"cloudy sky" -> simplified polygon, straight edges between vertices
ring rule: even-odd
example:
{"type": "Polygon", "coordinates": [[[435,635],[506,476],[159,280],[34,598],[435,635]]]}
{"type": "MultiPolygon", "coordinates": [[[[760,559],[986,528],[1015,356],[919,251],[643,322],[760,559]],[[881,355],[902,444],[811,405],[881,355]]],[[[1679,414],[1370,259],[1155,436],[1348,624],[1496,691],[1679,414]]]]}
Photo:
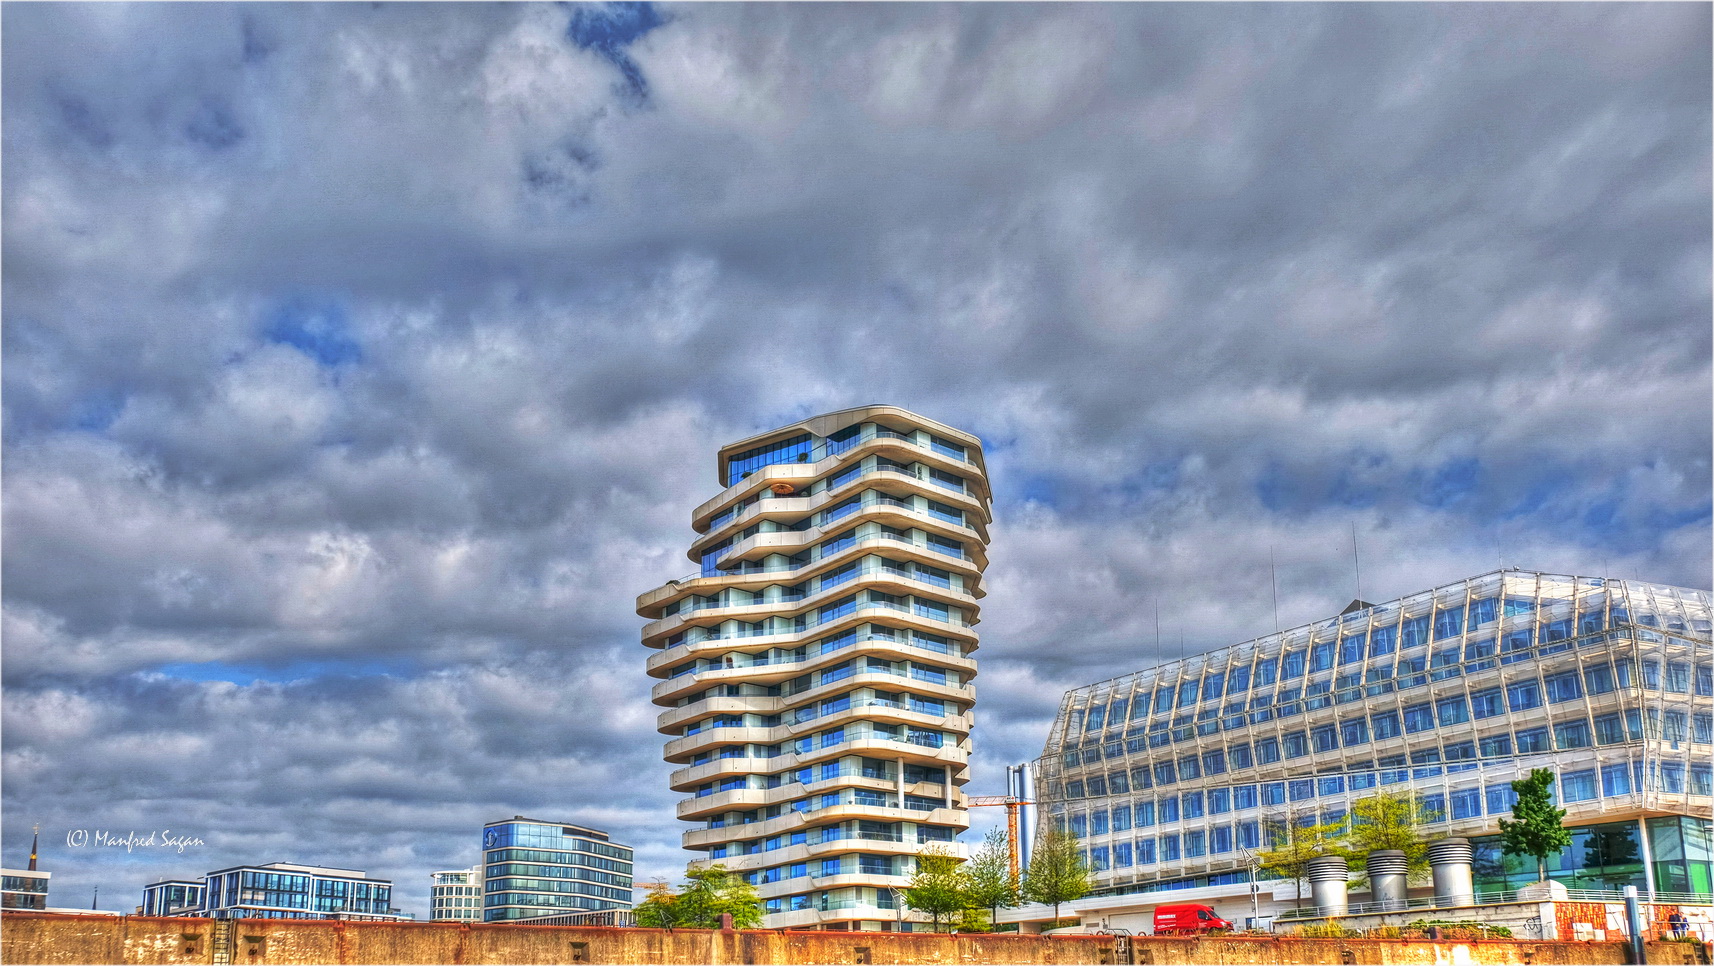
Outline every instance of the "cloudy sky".
{"type": "Polygon", "coordinates": [[[1001,793],[1004,764],[1036,757],[1063,689],[1273,630],[1270,554],[1287,624],[1334,613],[1356,594],[1354,527],[1364,596],[1377,601],[1506,566],[1710,587],[1710,8],[1707,4],[1341,5],[7,5],[4,10],[4,858],[17,867],[39,822],[56,904],[130,908],[146,882],[248,862],[299,860],[392,876],[400,907],[426,916],[429,871],[476,863],[482,822],[518,814],[590,823],[637,847],[641,881],[683,870],[633,606],[636,595],[688,571],[689,510],[714,494],[717,446],[803,416],[869,402],[893,402],[982,436],[996,496],[971,794],[1001,793]],[[207,842],[186,851],[68,848],[70,829],[188,833],[207,842]]]}

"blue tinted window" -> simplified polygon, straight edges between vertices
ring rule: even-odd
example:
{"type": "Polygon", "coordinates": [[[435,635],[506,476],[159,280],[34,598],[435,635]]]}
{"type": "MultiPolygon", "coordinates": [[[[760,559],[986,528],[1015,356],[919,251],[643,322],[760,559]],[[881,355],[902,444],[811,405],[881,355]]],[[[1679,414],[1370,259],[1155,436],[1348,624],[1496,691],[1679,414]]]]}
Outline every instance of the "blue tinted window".
{"type": "Polygon", "coordinates": [[[1505,633],[1501,639],[1501,664],[1510,665],[1530,658],[1534,639],[1534,628],[1522,628],[1505,633]]]}
{"type": "Polygon", "coordinates": [[[1515,682],[1507,686],[1507,693],[1508,705],[1511,711],[1518,712],[1541,706],[1542,702],[1542,696],[1539,682],[1532,678],[1527,680],[1515,682]]]}
{"type": "Polygon", "coordinates": [[[1484,598],[1471,601],[1469,606],[1468,617],[1469,626],[1473,629],[1481,625],[1497,620],[1499,616],[1499,602],[1497,598],[1484,598]]]}
{"type": "Polygon", "coordinates": [[[1302,676],[1305,672],[1307,653],[1303,649],[1286,653],[1283,657],[1282,679],[1287,680],[1302,676]]]}
{"type": "Polygon", "coordinates": [[[1365,637],[1361,634],[1346,637],[1341,640],[1339,654],[1339,661],[1340,665],[1362,661],[1365,656],[1365,637]]]}
{"type": "Polygon", "coordinates": [[[1407,649],[1428,643],[1429,616],[1424,615],[1401,622],[1401,629],[1402,646],[1407,649]]]}
{"type": "Polygon", "coordinates": [[[809,462],[814,439],[806,433],[792,438],[740,453],[729,460],[726,485],[730,486],[756,470],[765,466],[786,463],[809,462]]]}
{"type": "Polygon", "coordinates": [[[1441,640],[1460,635],[1463,629],[1464,609],[1460,607],[1439,611],[1436,615],[1434,625],[1434,640],[1441,640]]]}
{"type": "Polygon", "coordinates": [[[1554,703],[1577,699],[1583,697],[1578,673],[1574,670],[1564,672],[1548,675],[1543,678],[1543,686],[1549,702],[1554,703]]]}
{"type": "Polygon", "coordinates": [[[1382,739],[1396,737],[1402,734],[1399,716],[1396,712],[1389,711],[1372,714],[1371,719],[1375,738],[1382,739]]]}
{"type": "Polygon", "coordinates": [[[1504,710],[1501,691],[1497,686],[1472,693],[1470,697],[1472,716],[1477,719],[1492,717],[1502,714],[1504,710]]]}
{"type": "Polygon", "coordinates": [[[1544,752],[1549,750],[1549,744],[1547,730],[1544,726],[1531,729],[1517,731],[1515,736],[1517,752],[1521,754],[1544,752]]]}
{"type": "Polygon", "coordinates": [[[1595,771],[1591,770],[1583,770],[1562,775],[1560,779],[1562,802],[1575,802],[1592,801],[1596,799],[1595,771]]]}
{"type": "Polygon", "coordinates": [[[1311,652],[1310,669],[1312,673],[1330,669],[1334,664],[1336,646],[1334,642],[1325,642],[1313,645],[1311,652]]]}
{"type": "Polygon", "coordinates": [[[1432,729],[1434,725],[1434,719],[1431,707],[1428,703],[1422,703],[1404,709],[1404,724],[1406,733],[1416,733],[1432,729]]]}
{"type": "Polygon", "coordinates": [[[1381,656],[1393,653],[1396,649],[1398,632],[1398,626],[1389,626],[1374,629],[1370,635],[1370,656],[1381,656]]]}
{"type": "Polygon", "coordinates": [[[1277,678],[1278,658],[1274,657],[1267,657],[1257,661],[1255,668],[1255,677],[1251,687],[1256,688],[1276,683],[1277,678]]]}
{"type": "Polygon", "coordinates": [[[1177,704],[1181,708],[1186,708],[1190,705],[1197,703],[1200,686],[1200,679],[1185,680],[1179,687],[1177,704]]]}

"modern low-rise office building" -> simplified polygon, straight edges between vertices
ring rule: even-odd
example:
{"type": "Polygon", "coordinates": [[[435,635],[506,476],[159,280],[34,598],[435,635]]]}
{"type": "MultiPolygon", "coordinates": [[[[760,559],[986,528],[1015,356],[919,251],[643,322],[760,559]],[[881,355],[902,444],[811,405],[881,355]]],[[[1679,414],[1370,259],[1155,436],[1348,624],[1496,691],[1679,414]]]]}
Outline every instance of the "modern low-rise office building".
{"type": "Polygon", "coordinates": [[[431,873],[431,919],[437,921],[483,921],[483,905],[482,901],[484,874],[482,866],[470,869],[441,871],[431,873]]]}
{"type": "Polygon", "coordinates": [[[991,510],[980,440],[971,435],[896,407],[876,405],[813,417],[722,447],[716,457],[718,493],[693,511],[689,557],[700,569],[638,598],[654,691],[673,789],[685,795],[677,815],[695,826],[682,839],[701,866],[718,862],[747,876],[764,900],[767,927],[892,929],[897,891],[906,885],[917,853],[930,842],[962,855],[953,838],[969,824],[961,787],[967,780],[978,610],[991,510]]]}
{"type": "Polygon", "coordinates": [[[1635,581],[1503,570],[1375,605],[1360,602],[1325,620],[1073,690],[1065,696],[1036,773],[1040,821],[1060,823],[1085,842],[1096,892],[1078,905],[1087,914],[1144,907],[1138,894],[1169,892],[1213,902],[1223,916],[1241,922],[1252,914],[1249,856],[1269,843],[1270,824],[1345,816],[1354,800],[1383,788],[1418,795],[1435,818],[1425,831],[1472,839],[1478,894],[1509,892],[1537,878],[1534,861],[1501,857],[1496,834],[1514,799],[1509,783],[1537,768],[1551,769],[1574,844],[1550,864],[1550,875],[1573,889],[1600,890],[1635,884],[1646,894],[1710,894],[1714,805],[1714,652],[1710,645],[1710,592],[1635,581]]]}
{"type": "Polygon", "coordinates": [[[206,887],[204,882],[192,880],[162,880],[145,887],[139,914],[149,916],[203,916],[206,887]]]}
{"type": "Polygon", "coordinates": [[[633,849],[613,842],[606,832],[568,823],[543,821],[518,816],[485,825],[482,842],[484,861],[482,885],[483,921],[508,921],[587,911],[630,909],[633,904],[633,849]]]}
{"type": "Polygon", "coordinates": [[[37,870],[0,869],[0,908],[24,910],[45,910],[51,873],[37,870]]]}
{"type": "Polygon", "coordinates": [[[393,921],[412,918],[391,905],[391,880],[369,878],[364,872],[285,863],[273,863],[265,865],[239,866],[212,872],[203,877],[205,890],[199,915],[217,918],[341,919],[350,920],[393,921]]]}

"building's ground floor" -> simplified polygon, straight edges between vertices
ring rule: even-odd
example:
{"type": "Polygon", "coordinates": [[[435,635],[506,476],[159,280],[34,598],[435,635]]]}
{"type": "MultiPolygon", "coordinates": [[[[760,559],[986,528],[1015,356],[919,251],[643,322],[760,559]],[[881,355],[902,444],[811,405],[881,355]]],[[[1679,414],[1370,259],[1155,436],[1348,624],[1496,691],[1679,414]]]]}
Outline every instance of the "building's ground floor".
{"type": "MultiPolygon", "coordinates": [[[[1641,897],[1706,905],[1714,902],[1714,815],[1656,815],[1572,827],[1572,844],[1548,862],[1548,878],[1581,895],[1619,894],[1625,886],[1636,886],[1641,897]]],[[[1094,894],[1060,906],[1059,919],[1077,918],[1084,927],[1124,928],[1135,934],[1152,933],[1154,908],[1167,903],[1202,903],[1243,928],[1268,928],[1276,919],[1312,902],[1309,885],[1292,880],[1252,880],[1248,872],[1180,878],[1164,878],[1127,889],[1094,894]]],[[[1533,857],[1503,855],[1498,834],[1470,836],[1474,854],[1472,870],[1478,902],[1505,900],[1538,878],[1533,857]]],[[[1056,918],[1052,906],[1029,905],[1000,912],[999,921],[1033,929],[1056,918]]],[[[1358,905],[1369,898],[1364,890],[1353,888],[1349,901],[1358,905]]],[[[1413,899],[1432,895],[1432,889],[1425,886],[1411,889],[1413,899]]],[[[1353,878],[1363,870],[1354,867],[1353,878]]]]}

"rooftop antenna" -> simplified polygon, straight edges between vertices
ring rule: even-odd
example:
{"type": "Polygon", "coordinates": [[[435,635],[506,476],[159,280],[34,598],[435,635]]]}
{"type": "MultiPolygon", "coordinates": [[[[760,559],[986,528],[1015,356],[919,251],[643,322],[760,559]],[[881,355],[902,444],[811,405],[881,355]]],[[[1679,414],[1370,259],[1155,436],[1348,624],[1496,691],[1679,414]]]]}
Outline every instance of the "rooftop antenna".
{"type": "Polygon", "coordinates": [[[1272,585],[1275,631],[1277,635],[1280,630],[1278,603],[1277,572],[1275,562],[1274,547],[1270,544],[1270,580],[1272,585]]]}
{"type": "Polygon", "coordinates": [[[1160,648],[1160,616],[1158,598],[1155,602],[1155,638],[1156,652],[1158,655],[1160,648]]]}
{"type": "Polygon", "coordinates": [[[1356,526],[1353,520],[1351,527],[1352,531],[1353,551],[1354,570],[1356,581],[1356,598],[1359,602],[1363,599],[1361,589],[1360,562],[1358,554],[1358,547],[1356,526]]]}

